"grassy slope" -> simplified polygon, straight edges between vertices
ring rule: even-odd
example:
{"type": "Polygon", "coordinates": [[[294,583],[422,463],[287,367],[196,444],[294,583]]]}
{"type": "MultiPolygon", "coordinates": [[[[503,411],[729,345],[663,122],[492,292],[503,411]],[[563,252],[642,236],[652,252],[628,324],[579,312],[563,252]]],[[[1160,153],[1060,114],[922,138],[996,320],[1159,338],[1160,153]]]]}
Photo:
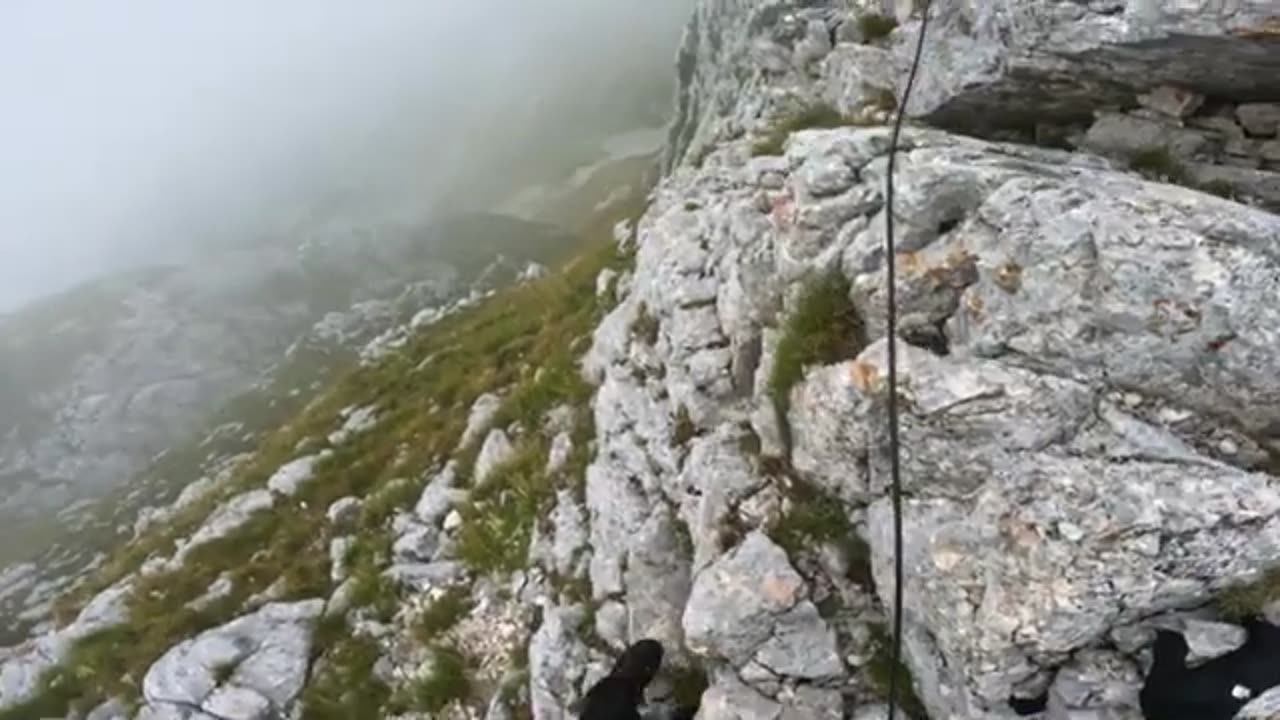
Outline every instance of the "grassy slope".
{"type": "MultiPolygon", "coordinates": [[[[509,289],[422,332],[404,347],[372,366],[352,368],[290,421],[264,438],[253,456],[222,489],[124,547],[91,579],[60,603],[61,617],[69,619],[88,597],[136,571],[148,557],[171,554],[176,540],[191,534],[218,502],[238,492],[259,487],[285,461],[329,446],[325,436],[342,423],[338,412],[351,405],[377,405],[379,420],[375,428],[339,445],[292,501],[278,503],[232,534],[193,552],[180,570],[152,575],[137,583],[129,601],[129,619],[124,625],[76,644],[68,663],[44,677],[41,694],[29,703],[0,712],[0,720],[63,715],[70,709],[86,709],[113,695],[134,699],[147,668],[174,643],[234,618],[247,599],[283,579],[286,599],[327,596],[331,592],[328,554],[329,530],[323,513],[333,501],[348,494],[367,498],[351,560],[358,583],[357,603],[389,615],[397,598],[378,574],[387,557],[389,518],[415,501],[430,470],[443,465],[457,446],[472,402],[482,393],[508,388],[500,420],[535,428],[543,413],[562,402],[583,406],[591,394],[574,367],[604,309],[596,301],[595,277],[602,268],[622,264],[609,237],[614,221],[639,214],[641,191],[631,198],[598,215],[571,219],[583,243],[572,260],[540,280],[509,289]],[[231,595],[199,612],[186,607],[224,573],[234,581],[231,595]]],[[[521,461],[506,467],[464,508],[459,555],[478,570],[510,568],[523,561],[533,523],[547,508],[556,488],[541,473],[546,447],[540,434],[529,432],[519,442],[521,461]]],[[[327,654],[326,672],[312,683],[304,700],[308,718],[375,718],[391,695],[369,672],[378,654],[366,641],[351,637],[341,621],[325,621],[317,631],[316,656],[327,654]]],[[[589,413],[579,413],[574,470],[584,468],[590,431],[589,413]]],[[[395,702],[404,710],[418,704],[411,698],[395,702]]]]}

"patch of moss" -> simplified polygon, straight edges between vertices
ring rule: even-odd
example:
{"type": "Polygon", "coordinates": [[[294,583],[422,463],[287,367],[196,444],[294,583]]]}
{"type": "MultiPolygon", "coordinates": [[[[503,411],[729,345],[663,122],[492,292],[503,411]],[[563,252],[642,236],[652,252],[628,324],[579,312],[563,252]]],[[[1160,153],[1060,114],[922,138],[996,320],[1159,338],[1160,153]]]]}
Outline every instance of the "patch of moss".
{"type": "Polygon", "coordinates": [[[817,364],[827,364],[856,356],[867,344],[864,322],[850,298],[850,284],[843,274],[837,270],[827,272],[813,279],[803,288],[793,311],[786,320],[776,348],[768,388],[785,441],[791,389],[803,378],[806,367],[817,364]]]}
{"type": "Polygon", "coordinates": [[[870,43],[886,38],[898,27],[897,19],[887,15],[874,13],[868,13],[859,17],[858,24],[864,41],[870,43]]]}
{"type": "Polygon", "coordinates": [[[908,667],[900,661],[895,669],[892,656],[891,631],[885,624],[872,624],[871,629],[871,657],[866,667],[869,678],[877,694],[884,700],[888,699],[891,679],[896,673],[898,706],[911,718],[918,720],[927,720],[928,716],[926,709],[916,693],[913,678],[908,667]]]}
{"type": "Polygon", "coordinates": [[[766,135],[752,146],[752,156],[782,155],[785,142],[796,131],[813,128],[833,128],[854,124],[852,120],[828,103],[818,103],[781,117],[769,130],[766,135]]]}
{"type": "Polygon", "coordinates": [[[634,321],[631,327],[632,336],[651,346],[656,344],[659,337],[660,323],[649,311],[648,307],[643,303],[641,303],[634,321]]]}
{"type": "Polygon", "coordinates": [[[1167,147],[1161,146],[1152,146],[1133,152],[1129,158],[1129,167],[1146,177],[1156,180],[1181,184],[1186,184],[1189,180],[1186,169],[1167,147]]]}
{"type": "Polygon", "coordinates": [[[871,105],[875,108],[889,112],[897,111],[898,106],[898,102],[895,94],[891,89],[883,88],[872,93],[871,100],[871,105]]]}
{"type": "Polygon", "coordinates": [[[792,478],[788,491],[789,511],[778,519],[771,529],[770,535],[777,544],[792,554],[832,541],[844,541],[855,534],[843,504],[838,499],[831,497],[804,481],[792,478]]]}
{"type": "Polygon", "coordinates": [[[699,664],[688,667],[668,667],[665,672],[672,684],[672,698],[678,708],[695,708],[700,706],[702,696],[709,686],[709,679],[704,669],[699,664]]]}
{"type": "Polygon", "coordinates": [[[682,404],[678,407],[674,419],[672,441],[677,446],[681,446],[687,443],[697,435],[697,429],[692,420],[686,406],[682,404]]]}
{"type": "Polygon", "coordinates": [[[1236,199],[1236,192],[1235,187],[1231,182],[1221,179],[1215,179],[1199,185],[1199,189],[1205,192],[1227,199],[1236,199]]]}
{"type": "Polygon", "coordinates": [[[1280,598],[1280,568],[1269,572],[1254,583],[1233,587],[1222,592],[1216,599],[1216,605],[1221,615],[1229,621],[1238,622],[1261,615],[1263,609],[1267,604],[1280,598]]]}

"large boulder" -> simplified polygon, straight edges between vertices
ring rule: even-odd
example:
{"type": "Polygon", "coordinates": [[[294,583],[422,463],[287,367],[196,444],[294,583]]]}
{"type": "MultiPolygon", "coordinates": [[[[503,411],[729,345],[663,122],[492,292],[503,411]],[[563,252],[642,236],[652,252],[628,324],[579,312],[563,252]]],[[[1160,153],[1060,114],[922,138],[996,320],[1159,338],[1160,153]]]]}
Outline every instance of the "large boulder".
{"type": "Polygon", "coordinates": [[[180,717],[197,716],[202,712],[214,717],[241,718],[245,720],[267,720],[288,715],[307,678],[313,625],[324,609],[324,600],[308,600],[294,603],[272,603],[251,614],[204,632],[173,647],[151,666],[143,681],[143,695],[148,706],[161,713],[178,711],[180,717]]]}

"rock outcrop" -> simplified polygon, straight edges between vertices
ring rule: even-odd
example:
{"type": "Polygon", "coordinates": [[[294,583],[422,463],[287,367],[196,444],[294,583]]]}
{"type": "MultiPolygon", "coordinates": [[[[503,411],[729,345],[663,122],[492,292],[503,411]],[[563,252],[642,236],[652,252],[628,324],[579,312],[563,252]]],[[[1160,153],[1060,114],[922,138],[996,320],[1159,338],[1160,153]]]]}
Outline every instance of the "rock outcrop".
{"type": "MultiPolygon", "coordinates": [[[[923,706],[932,717],[1010,718],[1010,698],[1047,698],[1052,716],[1135,718],[1147,640],[1119,649],[1111,639],[1170,611],[1198,608],[1280,565],[1280,487],[1277,483],[1280,318],[1268,296],[1280,277],[1270,115],[1280,95],[1275,9],[1267,3],[978,3],[936,1],[921,86],[910,104],[896,173],[907,544],[907,661],[923,706]],[[1250,193],[1211,183],[1238,170],[1249,172],[1250,193]],[[1141,153],[1177,164],[1145,168],[1141,153]]],[[[699,1],[679,55],[680,88],[663,178],[634,233],[635,273],[596,332],[583,372],[600,387],[595,400],[599,447],[587,484],[592,588],[603,609],[628,615],[644,592],[626,580],[631,558],[646,552],[645,524],[670,507],[688,528],[692,586],[683,608],[683,651],[713,672],[702,717],[779,717],[796,710],[795,689],[815,680],[868,712],[859,660],[876,652],[875,641],[825,617],[835,596],[875,626],[893,589],[884,430],[884,186],[889,129],[876,124],[919,28],[918,13],[902,9],[886,38],[867,37],[870,4],[699,1]],[[778,405],[776,354],[803,287],[831,272],[843,277],[865,336],[842,357],[811,363],[778,405]],[[858,593],[816,547],[778,546],[803,506],[796,482],[808,485],[869,544],[869,598],[858,593]],[[846,127],[807,129],[790,119],[815,106],[835,109],[846,127]],[[784,121],[791,123],[776,145],[760,141],[784,121]]],[[[1200,644],[1207,655],[1224,652],[1235,633],[1229,626],[1200,644]]]]}
{"type": "Polygon", "coordinates": [[[200,718],[205,716],[265,720],[291,715],[293,703],[305,684],[309,668],[312,626],[323,610],[323,600],[310,600],[293,603],[275,603],[177,645],[162,656],[147,672],[142,687],[147,707],[140,717],[200,718]]]}

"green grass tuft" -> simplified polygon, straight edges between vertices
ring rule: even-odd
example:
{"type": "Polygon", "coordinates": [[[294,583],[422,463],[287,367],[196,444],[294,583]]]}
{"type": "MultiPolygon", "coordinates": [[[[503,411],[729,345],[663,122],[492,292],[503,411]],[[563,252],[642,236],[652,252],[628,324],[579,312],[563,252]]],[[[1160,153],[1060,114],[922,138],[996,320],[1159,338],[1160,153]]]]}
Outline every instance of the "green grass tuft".
{"type": "Polygon", "coordinates": [[[659,339],[660,322],[650,314],[648,307],[643,303],[641,303],[635,319],[631,327],[632,336],[650,346],[655,345],[659,339]]]}
{"type": "Polygon", "coordinates": [[[495,469],[483,486],[472,492],[469,504],[460,509],[463,522],[457,533],[456,553],[459,560],[480,574],[496,571],[512,572],[523,567],[536,520],[550,510],[554,497],[555,487],[545,474],[547,443],[539,436],[527,436],[518,443],[514,458],[495,469]]]}
{"type": "Polygon", "coordinates": [[[780,427],[786,428],[790,402],[789,394],[794,385],[802,380],[807,367],[816,364],[827,364],[856,356],[868,344],[863,320],[849,297],[850,284],[840,271],[829,271],[812,280],[804,287],[794,310],[785,322],[782,335],[777,344],[768,390],[776,411],[780,427]]]}
{"type": "Polygon", "coordinates": [[[432,647],[433,661],[430,674],[404,689],[393,703],[393,708],[434,714],[438,713],[455,700],[466,700],[469,696],[472,688],[470,679],[467,673],[467,662],[465,656],[455,647],[448,645],[432,647]]]}
{"type": "Polygon", "coordinates": [[[872,624],[871,629],[872,656],[867,665],[867,672],[877,694],[883,699],[888,700],[890,680],[896,674],[899,706],[909,718],[924,719],[928,717],[926,709],[916,693],[913,678],[908,667],[901,660],[895,669],[892,659],[891,636],[888,628],[881,624],[872,624]]]}
{"type": "Polygon", "coordinates": [[[686,406],[682,404],[678,408],[675,415],[673,425],[673,443],[677,446],[681,446],[687,443],[697,435],[697,429],[692,420],[686,406]]]}
{"type": "Polygon", "coordinates": [[[673,690],[672,697],[677,707],[696,707],[700,705],[702,696],[709,686],[708,676],[701,666],[695,665],[691,667],[671,667],[664,672],[672,682],[673,690]]]}
{"type": "Polygon", "coordinates": [[[1199,189],[1203,191],[1225,199],[1235,200],[1237,195],[1235,185],[1228,181],[1221,179],[1215,179],[1199,185],[1199,189]]]}
{"type": "Polygon", "coordinates": [[[391,691],[372,671],[380,656],[380,651],[375,641],[368,638],[347,636],[345,623],[341,623],[331,631],[340,634],[339,638],[325,643],[329,648],[306,687],[301,698],[303,720],[379,720],[383,717],[382,708],[391,696],[391,691]]]}
{"type": "Polygon", "coordinates": [[[1146,177],[1157,180],[1182,184],[1186,184],[1188,180],[1186,168],[1171,152],[1166,146],[1153,146],[1136,151],[1129,156],[1129,167],[1146,177]]]}
{"type": "Polygon", "coordinates": [[[888,37],[898,26],[897,20],[889,15],[871,13],[860,16],[858,20],[859,28],[865,42],[871,43],[888,37]]]}
{"type": "Polygon", "coordinates": [[[472,600],[467,589],[460,587],[452,587],[439,597],[416,618],[413,625],[413,632],[416,638],[424,644],[437,640],[439,636],[453,627],[472,610],[472,600]]]}
{"type": "Polygon", "coordinates": [[[752,146],[752,156],[782,155],[786,140],[796,131],[812,128],[831,128],[847,126],[856,123],[829,104],[819,103],[787,115],[778,120],[765,136],[752,146]]]}

